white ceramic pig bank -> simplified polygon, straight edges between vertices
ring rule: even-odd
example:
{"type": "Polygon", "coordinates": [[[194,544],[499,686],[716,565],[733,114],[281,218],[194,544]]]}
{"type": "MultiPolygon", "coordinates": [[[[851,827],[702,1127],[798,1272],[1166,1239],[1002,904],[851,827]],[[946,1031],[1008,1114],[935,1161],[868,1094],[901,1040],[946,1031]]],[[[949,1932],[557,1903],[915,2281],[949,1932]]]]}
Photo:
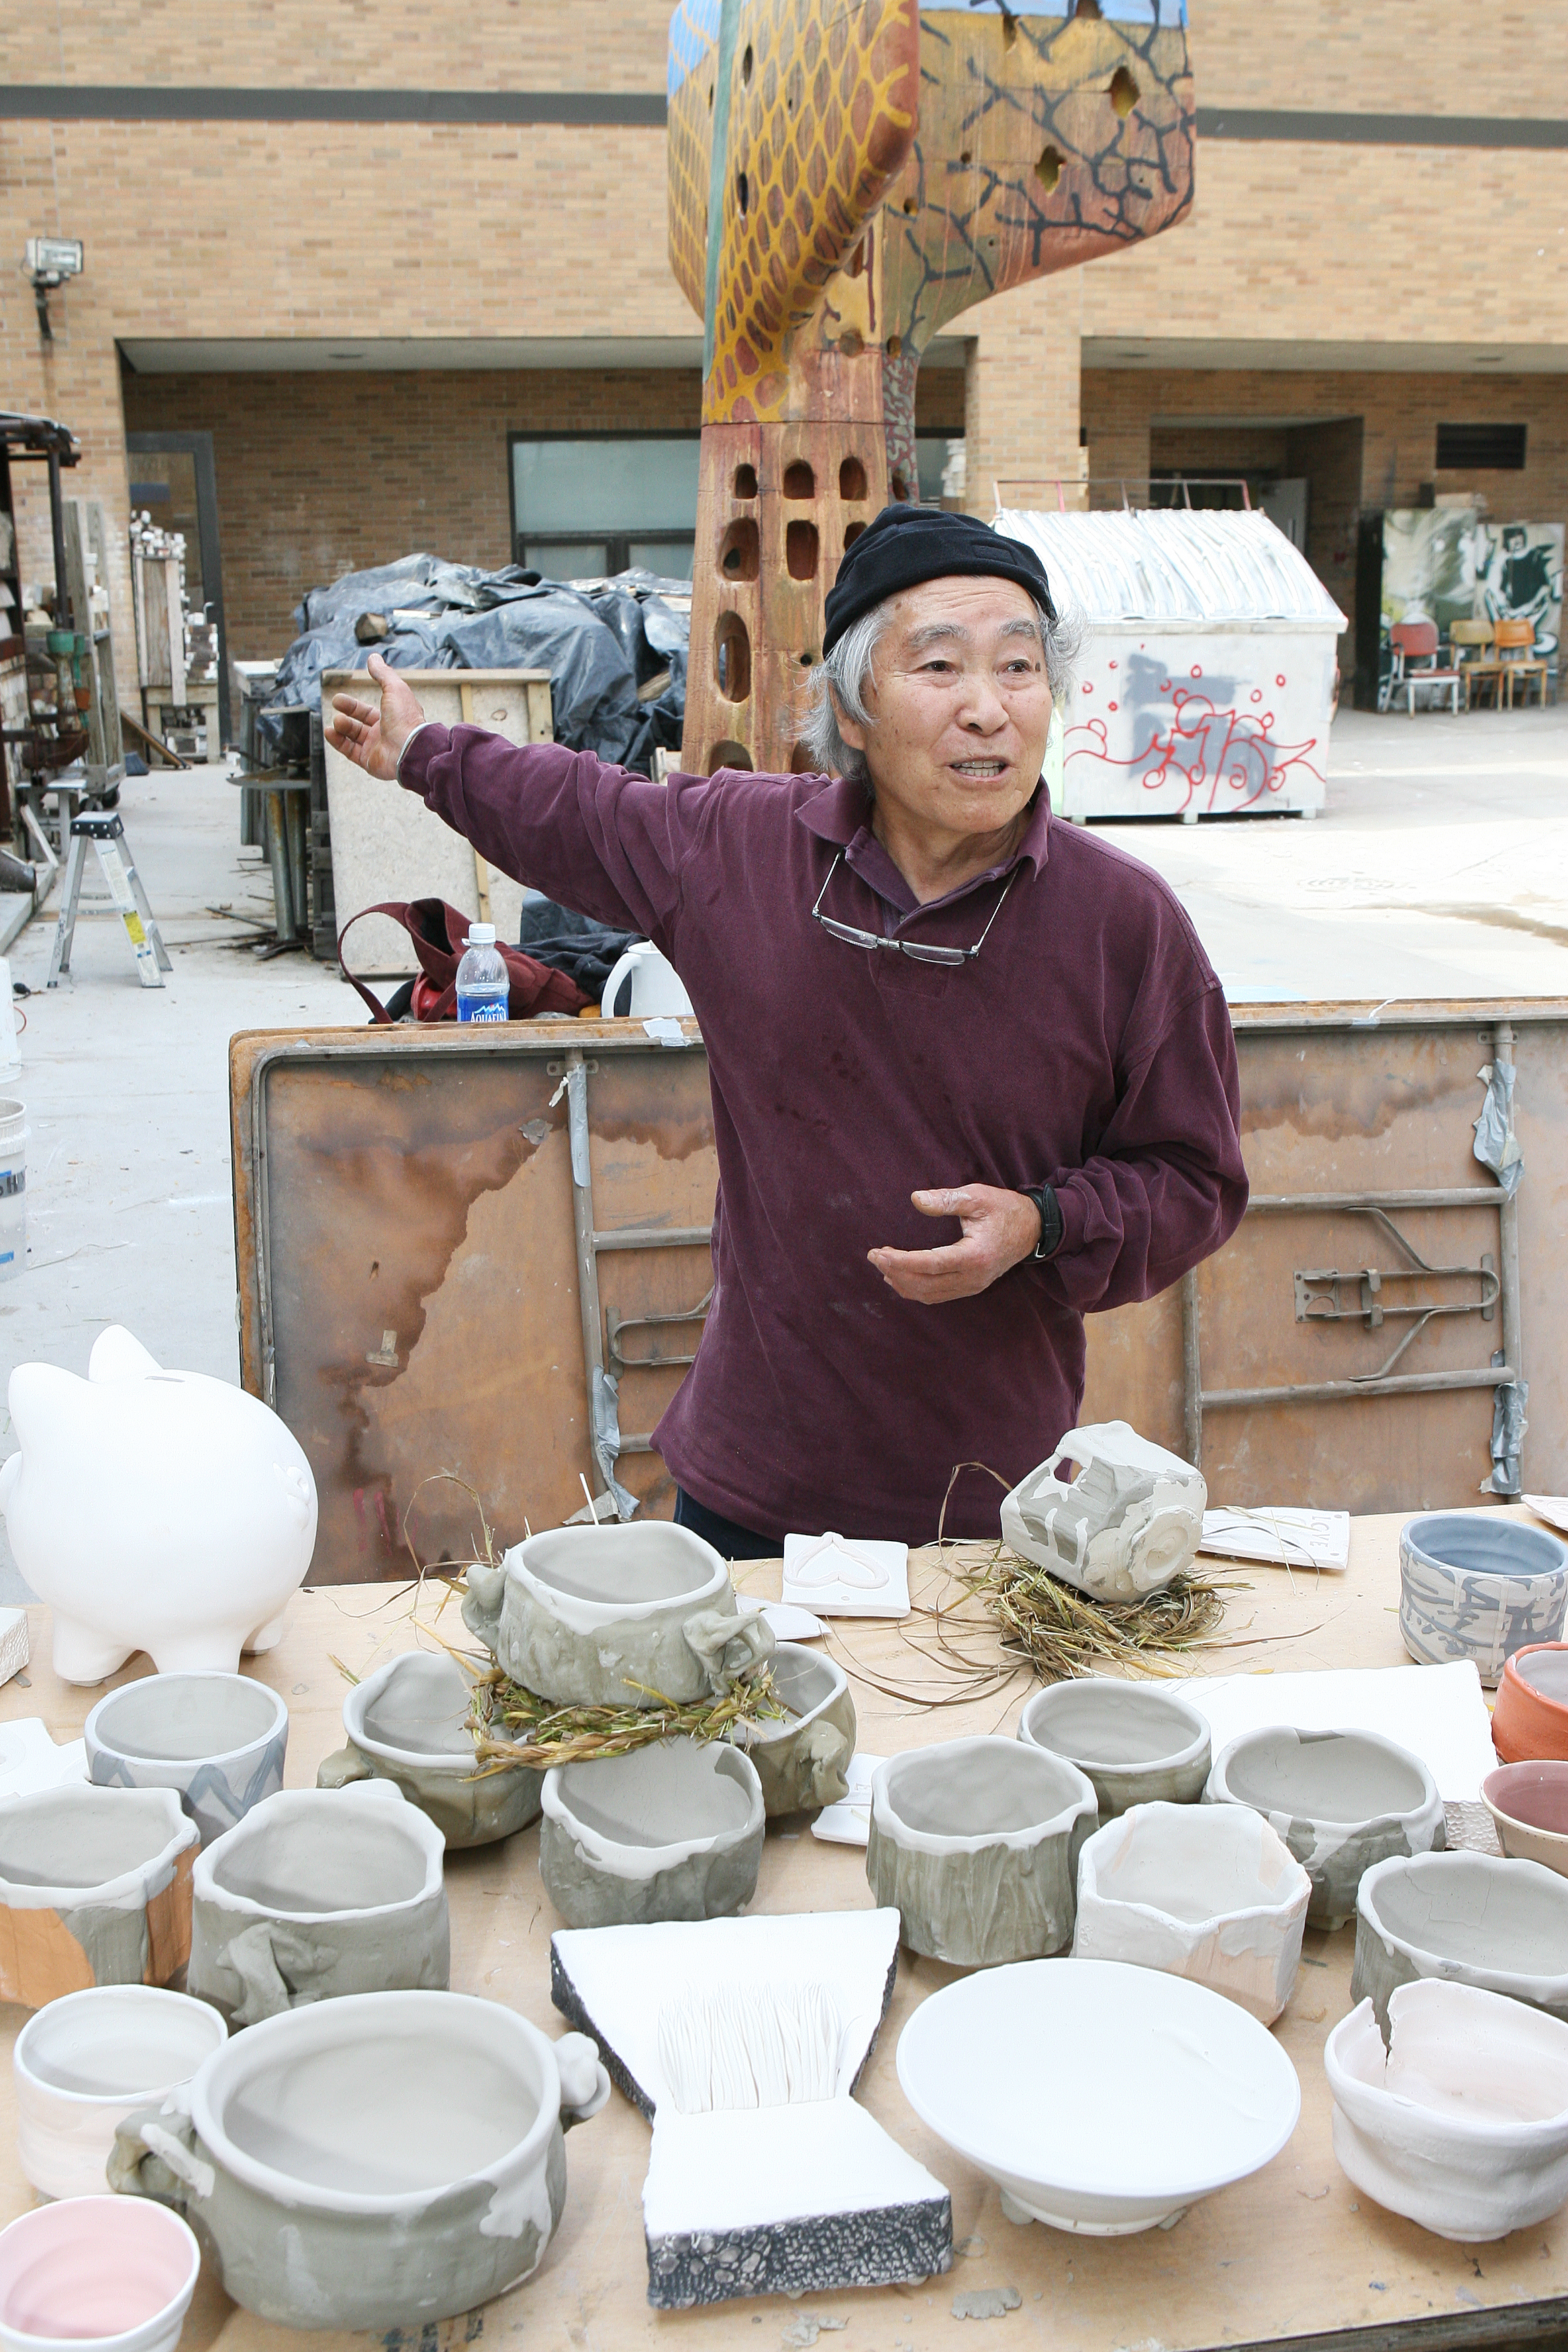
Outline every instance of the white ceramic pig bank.
{"type": "Polygon", "coordinates": [[[150,1652],[157,1670],[237,1669],[241,1651],[265,1651],[280,1638],[284,1607],[310,1567],[317,1525],[317,1491],[305,1453],[278,1416],[251,1395],[210,1376],[165,1370],[125,1329],[111,1326],[94,1343],[86,1381],[51,1365],[24,1364],[12,1372],[7,1393],[12,1425],[23,1449],[0,1465],[0,1501],[18,1567],[54,1613],[54,1667],[66,1682],[99,1683],[138,1650],[150,1652]]]}

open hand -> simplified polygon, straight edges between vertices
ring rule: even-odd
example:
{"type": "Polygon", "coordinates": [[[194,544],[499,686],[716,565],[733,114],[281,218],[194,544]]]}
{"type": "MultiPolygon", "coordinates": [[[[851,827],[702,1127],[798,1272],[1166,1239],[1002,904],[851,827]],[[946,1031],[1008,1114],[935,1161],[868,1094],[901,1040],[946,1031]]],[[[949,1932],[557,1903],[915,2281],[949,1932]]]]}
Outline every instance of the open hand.
{"type": "Polygon", "coordinates": [[[334,748],[370,775],[383,781],[395,781],[398,758],[409,736],[424,719],[422,707],[409,686],[378,653],[369,656],[368,673],[383,689],[379,707],[342,692],[332,697],[332,713],[324,729],[325,738],[334,748]]]}
{"type": "Polygon", "coordinates": [[[916,1209],[929,1217],[959,1219],[963,1237],[955,1244],[911,1253],[883,1246],[868,1252],[869,1261],[897,1295],[918,1303],[934,1305],[976,1295],[1035,1251],[1040,1238],[1040,1213],[1026,1194],[975,1183],[956,1189],[915,1191],[910,1196],[916,1209]]]}

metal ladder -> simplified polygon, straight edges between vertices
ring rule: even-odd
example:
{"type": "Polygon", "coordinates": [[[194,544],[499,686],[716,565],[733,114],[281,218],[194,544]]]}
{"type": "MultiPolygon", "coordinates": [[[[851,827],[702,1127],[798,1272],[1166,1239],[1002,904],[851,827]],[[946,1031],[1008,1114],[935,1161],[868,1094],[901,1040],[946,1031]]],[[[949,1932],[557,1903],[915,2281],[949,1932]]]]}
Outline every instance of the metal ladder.
{"type": "Polygon", "coordinates": [[[89,844],[94,847],[110,897],[120,914],[135,959],[139,981],[144,988],[162,988],[172,963],[125,839],[123,822],[116,812],[75,816],[70,822],[66,872],[47,986],[56,988],[62,972],[68,972],[89,844]]]}

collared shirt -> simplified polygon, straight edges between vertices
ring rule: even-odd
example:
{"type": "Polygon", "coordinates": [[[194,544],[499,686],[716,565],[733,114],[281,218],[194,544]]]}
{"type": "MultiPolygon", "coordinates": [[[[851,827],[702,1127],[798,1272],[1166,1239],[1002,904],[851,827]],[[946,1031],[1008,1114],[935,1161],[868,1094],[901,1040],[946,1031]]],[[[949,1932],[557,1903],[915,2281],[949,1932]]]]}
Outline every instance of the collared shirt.
{"type": "MultiPolygon", "coordinates": [[[[720,1181],[713,1222],[713,1296],[697,1360],[654,1434],[666,1464],[697,1501],[749,1528],[931,1541],[954,1466],[981,1463],[1011,1486],[1046,1457],[1075,1420],[1084,1390],[1084,1313],[1151,1297],[1219,1247],[1246,1208],[1234,1038],[1220,987],[1180,902],[1154,872],[1092,834],[1054,820],[1043,788],[1007,863],[922,907],[871,830],[864,788],[816,776],[673,775],[665,786],[554,744],[518,748],[472,728],[429,724],[405,747],[399,779],[498,866],[588,916],[650,937],[678,970],[700,1021],[709,1058],[720,1181]],[[924,1249],[959,1239],[957,1222],[921,1216],[911,1192],[968,1183],[1057,1189],[1065,1231],[1052,1259],[1023,1262],[974,1297],[932,1307],[899,1297],[867,1260],[873,1246],[924,1249]],[[840,850],[822,911],[866,930],[967,948],[997,913],[981,956],[956,969],[836,940],[809,913],[840,850]]],[[[945,1519],[949,1534],[995,1536],[1001,1487],[972,1469],[955,1485],[945,1519]]]]}

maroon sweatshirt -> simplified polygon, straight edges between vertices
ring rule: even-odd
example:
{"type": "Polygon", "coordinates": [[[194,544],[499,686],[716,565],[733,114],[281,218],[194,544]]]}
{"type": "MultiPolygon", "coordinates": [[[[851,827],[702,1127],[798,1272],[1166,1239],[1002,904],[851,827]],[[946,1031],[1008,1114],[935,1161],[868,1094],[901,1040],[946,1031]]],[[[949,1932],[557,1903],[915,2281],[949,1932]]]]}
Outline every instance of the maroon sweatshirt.
{"type": "MultiPolygon", "coordinates": [[[[752,1530],[931,1540],[953,1465],[981,1462],[1015,1484],[1074,1425],[1084,1389],[1084,1313],[1152,1297],[1220,1247],[1247,1204],[1234,1037],[1220,985],[1176,897],[1154,872],[1092,834],[1054,819],[1043,787],[1014,859],[923,908],[870,830],[865,789],[823,777],[676,774],[666,786],[553,744],[519,748],[471,727],[426,726],[405,746],[400,781],[501,869],[590,917],[647,935],[668,956],[690,995],[709,1058],[720,1179],[713,1220],[714,1294],[697,1360],[655,1433],[663,1459],[697,1502],[752,1530]],[[872,1246],[925,1249],[959,1238],[957,1223],[920,1215],[911,1191],[966,1184],[1056,1187],[1065,1231],[1052,1260],[1023,1262],[977,1296],[933,1307],[900,1299],[867,1261],[872,1246]],[[834,940],[808,912],[842,849],[822,911],[864,929],[943,945],[973,945],[1015,877],[981,954],[960,968],[939,968],[834,940]]],[[[953,1490],[948,1532],[994,1537],[1001,1489],[971,1473],[953,1490]]]]}

